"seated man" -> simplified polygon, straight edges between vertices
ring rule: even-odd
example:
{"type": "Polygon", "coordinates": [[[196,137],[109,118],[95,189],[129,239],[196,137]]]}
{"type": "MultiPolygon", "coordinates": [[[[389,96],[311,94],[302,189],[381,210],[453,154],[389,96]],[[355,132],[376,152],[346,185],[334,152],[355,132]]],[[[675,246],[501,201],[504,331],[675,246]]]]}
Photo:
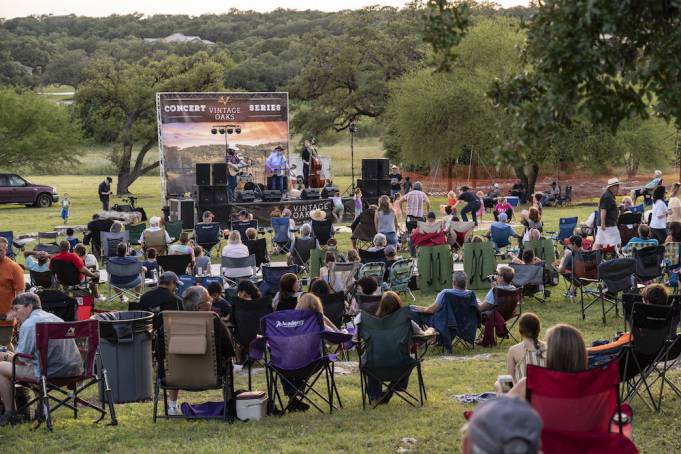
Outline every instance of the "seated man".
{"type": "Polygon", "coordinates": [[[388,282],[390,271],[392,267],[400,258],[397,254],[396,248],[390,245],[384,248],[384,254],[386,258],[385,265],[385,269],[383,278],[383,282],[388,282]]]}
{"type": "MultiPolygon", "coordinates": [[[[287,254],[287,262],[290,266],[297,262],[296,253],[296,241],[301,245],[305,244],[309,241],[312,240],[311,233],[312,230],[309,224],[303,224],[300,229],[299,232],[300,237],[292,239],[291,249],[290,247],[291,252],[287,254]]],[[[317,240],[313,240],[315,241],[315,249],[319,249],[320,246],[317,240]]]]}
{"type": "MultiPolygon", "coordinates": [[[[15,319],[21,326],[16,352],[37,357],[35,323],[45,323],[64,322],[61,318],[42,310],[40,298],[35,293],[23,293],[15,298],[12,302],[12,309],[7,315],[9,320],[15,319]]],[[[49,365],[47,372],[49,376],[60,377],[69,377],[80,374],[82,370],[82,360],[74,339],[52,340],[49,345],[47,354],[49,365]]],[[[5,410],[4,414],[0,416],[0,427],[5,426],[11,422],[12,417],[10,413],[12,390],[12,374],[14,354],[8,352],[0,353],[0,394],[5,410]]],[[[18,377],[36,380],[40,375],[40,368],[37,360],[28,360],[24,358],[17,358],[16,372],[18,377]]]]}
{"type": "Polygon", "coordinates": [[[555,181],[550,184],[551,187],[550,190],[546,192],[546,196],[542,200],[542,206],[549,206],[558,200],[560,196],[561,189],[557,185],[555,181]]]}
{"type": "Polygon", "coordinates": [[[508,217],[506,213],[501,213],[498,217],[498,221],[493,222],[485,235],[492,241],[494,241],[496,247],[505,246],[512,243],[507,239],[510,237],[517,238],[521,238],[522,236],[516,233],[512,226],[508,222],[508,217]],[[498,240],[503,238],[506,239],[505,243],[498,240]]]}
{"type": "Polygon", "coordinates": [[[648,183],[642,188],[634,189],[631,190],[631,194],[632,204],[635,205],[638,197],[645,193],[648,189],[653,189],[659,185],[662,179],[662,173],[659,169],[654,172],[654,179],[648,183]]]}
{"type": "Polygon", "coordinates": [[[450,290],[442,290],[436,298],[434,303],[427,307],[411,305],[410,310],[412,320],[418,324],[424,330],[426,326],[430,327],[433,326],[433,314],[442,307],[442,302],[447,294],[452,294],[460,296],[466,296],[471,292],[466,289],[468,282],[468,275],[463,271],[456,271],[453,276],[453,288],[450,290]]]}
{"type": "Polygon", "coordinates": [[[175,273],[171,271],[166,271],[159,276],[158,282],[158,286],[142,295],[139,302],[139,308],[156,314],[166,310],[184,310],[182,303],[182,299],[176,294],[179,288],[183,284],[175,273]]]}
{"type": "MultiPolygon", "coordinates": [[[[192,286],[184,291],[182,297],[182,302],[186,311],[194,312],[195,311],[212,311],[213,300],[210,295],[207,289],[201,286],[192,286]]],[[[220,337],[220,344],[223,351],[219,353],[225,361],[236,356],[234,350],[231,335],[224,324],[220,319],[219,324],[219,333],[215,334],[220,337]]],[[[169,403],[168,408],[168,415],[174,416],[179,414],[178,402],[179,390],[168,390],[169,403]]],[[[159,348],[165,348],[163,332],[163,326],[159,330],[159,348]]]]}
{"type": "Polygon", "coordinates": [[[39,272],[43,272],[50,271],[49,265],[48,261],[52,256],[45,251],[24,251],[23,253],[25,260],[26,265],[30,271],[39,272]]]}
{"type": "MultiPolygon", "coordinates": [[[[338,243],[337,239],[333,238],[330,238],[327,242],[327,251],[334,251],[338,249],[338,243]]],[[[342,263],[347,261],[346,257],[345,256],[342,252],[338,252],[338,261],[342,263]]]]}
{"type": "Polygon", "coordinates": [[[649,243],[649,246],[658,246],[658,239],[650,239],[650,227],[645,224],[640,224],[637,230],[637,236],[630,239],[630,240],[624,248],[625,252],[630,253],[630,245],[633,243],[649,243]]]}
{"type": "Polygon", "coordinates": [[[479,303],[479,308],[484,318],[492,313],[492,310],[496,303],[494,295],[494,288],[509,290],[514,290],[516,287],[512,283],[515,272],[511,267],[503,266],[498,271],[495,282],[490,283],[492,287],[489,291],[483,301],[479,303]]]}
{"type": "MultiPolygon", "coordinates": [[[[556,270],[571,282],[571,276],[573,263],[572,256],[575,251],[584,250],[582,246],[583,240],[581,236],[577,235],[572,235],[569,239],[565,240],[567,246],[564,257],[556,270]]],[[[564,293],[564,296],[569,297],[575,297],[575,290],[564,293]]]]}
{"type": "Polygon", "coordinates": [[[519,199],[520,204],[525,204],[526,202],[526,190],[520,179],[518,179],[514,185],[512,187],[510,191],[510,195],[518,197],[519,199]]]}
{"type": "MultiPolygon", "coordinates": [[[[98,280],[100,276],[98,272],[94,272],[87,268],[81,259],[77,254],[69,252],[70,246],[69,242],[65,240],[61,240],[59,244],[60,252],[51,257],[49,265],[50,270],[54,271],[52,268],[52,262],[61,260],[71,262],[80,273],[80,279],[82,280],[84,275],[98,280]]],[[[59,281],[59,276],[55,274],[57,281],[59,281]]]]}
{"type": "MultiPolygon", "coordinates": [[[[125,304],[128,303],[129,299],[123,295],[121,288],[133,288],[138,299],[141,291],[143,277],[139,274],[135,274],[131,275],[123,275],[125,276],[115,275],[109,276],[111,284],[116,287],[116,296],[120,298],[121,303],[125,304]]],[[[112,257],[109,261],[114,264],[123,265],[133,264],[138,262],[138,258],[127,255],[129,244],[122,242],[117,245],[116,257],[112,257]]],[[[110,300],[114,298],[109,295],[110,300]]],[[[146,272],[146,270],[143,266],[143,271],[146,272]]]]}
{"type": "MultiPolygon", "coordinates": [[[[150,218],[150,227],[144,230],[144,231],[140,237],[139,242],[145,247],[145,241],[144,234],[149,231],[150,233],[158,231],[163,229],[159,226],[161,218],[154,216],[150,218]]],[[[165,243],[170,244],[172,240],[166,230],[165,235],[165,243]]]]}
{"type": "Polygon", "coordinates": [[[483,201],[485,208],[493,208],[497,205],[498,200],[501,196],[501,192],[500,192],[498,183],[494,183],[491,190],[487,192],[487,196],[483,198],[483,201]]]}

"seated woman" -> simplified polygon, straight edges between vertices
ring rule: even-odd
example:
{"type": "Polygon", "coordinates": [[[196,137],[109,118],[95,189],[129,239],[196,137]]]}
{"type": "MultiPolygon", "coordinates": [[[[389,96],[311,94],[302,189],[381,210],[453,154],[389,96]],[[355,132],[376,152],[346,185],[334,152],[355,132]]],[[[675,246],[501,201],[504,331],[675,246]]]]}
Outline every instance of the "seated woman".
{"type": "Polygon", "coordinates": [[[157,252],[156,248],[148,248],[145,252],[145,259],[142,263],[146,269],[145,278],[148,279],[153,279],[153,274],[152,276],[154,270],[158,270],[158,264],[156,260],[157,252]]]}
{"type": "Polygon", "coordinates": [[[309,291],[316,294],[332,294],[333,292],[328,282],[320,278],[312,281],[309,287],[309,291]]]}
{"type": "Polygon", "coordinates": [[[495,220],[498,220],[498,216],[502,213],[506,213],[509,220],[511,219],[515,220],[515,215],[513,206],[508,203],[505,197],[499,197],[493,213],[495,220]]]}
{"type": "MultiPolygon", "coordinates": [[[[358,279],[357,283],[358,293],[362,295],[367,295],[371,296],[376,295],[379,287],[378,282],[375,277],[371,276],[363,276],[358,279]]],[[[349,313],[353,315],[359,310],[358,303],[355,298],[353,298],[350,306],[349,313]]]]}
{"type": "MultiPolygon", "coordinates": [[[[249,257],[250,254],[248,248],[241,241],[241,236],[239,230],[232,230],[228,237],[228,244],[223,248],[222,255],[223,257],[234,258],[244,258],[249,257]]],[[[253,271],[251,267],[229,268],[224,267],[222,272],[226,278],[235,279],[235,278],[251,276],[253,271]]]]}
{"type": "Polygon", "coordinates": [[[387,240],[384,234],[379,233],[374,236],[372,247],[368,248],[368,252],[383,251],[383,250],[387,245],[387,240]]]}
{"type": "Polygon", "coordinates": [[[327,252],[325,256],[325,266],[321,268],[320,269],[320,278],[327,282],[330,282],[329,269],[329,263],[334,262],[335,264],[336,260],[336,255],[332,252],[327,252]]]}
{"type": "Polygon", "coordinates": [[[204,254],[204,249],[200,246],[193,246],[195,256],[194,263],[195,263],[194,270],[194,274],[198,276],[212,276],[211,263],[210,257],[206,257],[204,254]]]}
{"type": "Polygon", "coordinates": [[[534,207],[530,207],[528,212],[527,219],[522,221],[523,229],[522,234],[521,232],[523,242],[525,241],[529,241],[529,232],[533,229],[537,229],[540,233],[543,228],[543,224],[538,210],[534,207]]]}
{"type": "MultiPolygon", "coordinates": [[[[262,296],[259,290],[252,281],[248,280],[242,280],[237,286],[237,295],[235,300],[246,301],[244,302],[253,301],[260,299],[262,296]]],[[[243,347],[237,344],[235,347],[236,355],[238,359],[238,364],[243,364],[242,359],[243,347]]],[[[233,322],[232,317],[233,312],[230,311],[230,321],[233,322]]]]}
{"type": "MultiPolygon", "coordinates": [[[[98,261],[93,254],[88,254],[86,246],[81,243],[74,245],[74,253],[80,257],[84,264],[90,271],[95,272],[99,271],[98,265],[98,261]]],[[[95,302],[105,302],[107,298],[99,293],[99,279],[91,279],[89,287],[92,292],[95,302]]]]}
{"type": "Polygon", "coordinates": [[[192,264],[194,264],[195,259],[194,250],[189,244],[190,239],[188,232],[182,232],[179,237],[179,244],[175,244],[170,246],[168,250],[168,255],[190,254],[192,258],[192,264]]]}
{"type": "MultiPolygon", "coordinates": [[[[134,288],[136,295],[135,300],[139,299],[141,289],[142,277],[139,273],[132,275],[127,275],[123,276],[115,275],[109,277],[111,284],[116,287],[116,297],[120,297],[121,303],[128,303],[129,299],[123,295],[121,288],[134,288]]],[[[117,247],[117,256],[109,259],[112,263],[124,265],[130,264],[138,262],[138,258],[127,255],[128,247],[128,243],[120,242],[117,247]]],[[[144,273],[147,270],[143,267],[144,273]]]]}
{"type": "MultiPolygon", "coordinates": [[[[572,326],[564,324],[558,324],[548,330],[546,336],[546,368],[563,372],[582,372],[588,369],[588,357],[584,339],[580,331],[576,328],[572,326]]],[[[513,395],[522,399],[526,398],[526,384],[527,378],[523,377],[516,383],[508,394],[513,395]]],[[[500,389],[497,381],[495,388],[500,389]]]]}
{"type": "Polygon", "coordinates": [[[256,261],[256,265],[259,266],[263,263],[269,263],[270,260],[267,251],[266,244],[258,243],[257,235],[258,235],[256,228],[248,228],[245,232],[246,238],[243,242],[248,248],[251,255],[255,255],[256,261]],[[258,248],[258,244],[260,244],[260,248],[258,248]]]}
{"type": "Polygon", "coordinates": [[[275,311],[282,310],[290,310],[295,308],[301,293],[301,284],[297,275],[293,273],[286,273],[280,278],[279,287],[279,291],[275,296],[273,300],[273,306],[275,311]]]}
{"type": "Polygon", "coordinates": [[[669,225],[669,234],[665,240],[665,243],[676,242],[681,242],[681,222],[677,221],[672,221],[669,225]]]}
{"type": "MultiPolygon", "coordinates": [[[[403,307],[401,299],[397,293],[390,291],[386,291],[382,296],[381,301],[376,316],[381,317],[388,316],[403,307]]],[[[383,396],[381,389],[381,382],[367,375],[367,390],[371,401],[380,400],[383,396]]],[[[430,328],[424,332],[412,319],[411,326],[412,335],[431,335],[435,334],[434,328],[430,328]]],[[[406,376],[397,383],[391,383],[391,386],[401,390],[406,390],[408,386],[409,376],[406,376]]],[[[382,404],[387,404],[392,396],[392,392],[388,391],[388,395],[383,399],[382,404]]],[[[355,325],[361,324],[362,312],[355,317],[355,325]]],[[[366,354],[363,354],[359,361],[366,361],[366,354]]],[[[409,347],[411,350],[411,341],[409,347]]]]}
{"type": "Polygon", "coordinates": [[[546,360],[546,344],[538,339],[541,329],[541,323],[538,317],[532,313],[523,313],[519,319],[518,324],[519,330],[521,337],[521,342],[509,348],[507,358],[507,373],[513,377],[513,382],[516,383],[526,376],[527,364],[537,365],[544,368],[546,360]]]}
{"type": "Polygon", "coordinates": [[[631,198],[632,197],[626,196],[622,198],[622,203],[619,207],[619,211],[621,215],[622,214],[626,212],[630,212],[630,208],[633,206],[633,202],[631,198]]]}

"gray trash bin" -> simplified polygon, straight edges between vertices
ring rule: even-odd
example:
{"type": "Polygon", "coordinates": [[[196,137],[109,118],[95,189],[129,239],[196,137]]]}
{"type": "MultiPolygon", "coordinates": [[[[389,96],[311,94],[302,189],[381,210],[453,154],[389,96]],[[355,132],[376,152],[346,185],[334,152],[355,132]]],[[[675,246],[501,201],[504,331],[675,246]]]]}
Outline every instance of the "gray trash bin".
{"type": "MultiPolygon", "coordinates": [[[[152,398],[152,343],[151,339],[153,314],[145,311],[124,311],[98,314],[92,317],[100,321],[100,346],[103,364],[107,371],[109,384],[112,390],[113,399],[115,403],[121,403],[145,400],[152,398]]],[[[100,400],[105,401],[104,383],[100,380],[99,389],[100,400]]]]}

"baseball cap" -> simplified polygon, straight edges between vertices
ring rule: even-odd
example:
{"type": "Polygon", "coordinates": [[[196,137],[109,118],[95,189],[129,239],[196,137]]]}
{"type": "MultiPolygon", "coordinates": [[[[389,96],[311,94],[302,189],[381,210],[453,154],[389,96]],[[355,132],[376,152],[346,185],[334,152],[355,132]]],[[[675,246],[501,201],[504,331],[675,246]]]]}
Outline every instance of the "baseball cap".
{"type": "Polygon", "coordinates": [[[570,238],[565,240],[565,243],[568,244],[573,244],[579,247],[583,246],[582,245],[582,237],[578,235],[572,235],[570,238]]]}
{"type": "Polygon", "coordinates": [[[509,218],[508,217],[506,213],[501,213],[498,215],[498,219],[501,221],[505,221],[509,218]]]}
{"type": "Polygon", "coordinates": [[[292,214],[291,210],[287,208],[288,209],[284,209],[282,213],[283,216],[290,216],[292,214]]]}
{"type": "Polygon", "coordinates": [[[244,210],[242,210],[237,214],[240,216],[247,216],[249,215],[248,211],[244,210]]]}
{"type": "Polygon", "coordinates": [[[493,186],[493,187],[498,188],[499,187],[498,183],[494,183],[493,186]]]}
{"type": "Polygon", "coordinates": [[[108,176],[107,175],[106,179],[108,182],[112,182],[113,181],[112,177],[108,176]]]}
{"type": "Polygon", "coordinates": [[[184,285],[179,279],[175,272],[170,271],[166,271],[159,276],[159,282],[162,283],[169,283],[174,282],[181,286],[184,285]]]}
{"type": "Polygon", "coordinates": [[[527,402],[516,397],[508,396],[500,396],[483,402],[475,410],[468,423],[464,425],[461,431],[468,431],[470,439],[474,445],[484,452],[494,453],[511,452],[538,452],[540,447],[540,441],[543,424],[541,417],[527,402]]]}
{"type": "Polygon", "coordinates": [[[436,216],[434,212],[430,211],[429,213],[428,211],[427,218],[432,219],[436,219],[436,216]]]}
{"type": "Polygon", "coordinates": [[[397,168],[397,166],[396,165],[392,165],[391,169],[392,168],[397,168]]]}
{"type": "Polygon", "coordinates": [[[208,217],[212,218],[216,216],[210,211],[205,211],[202,217],[204,218],[208,218],[208,217]]]}
{"type": "Polygon", "coordinates": [[[392,246],[387,246],[384,251],[384,254],[387,256],[394,256],[396,255],[396,251],[394,247],[392,246]]]}

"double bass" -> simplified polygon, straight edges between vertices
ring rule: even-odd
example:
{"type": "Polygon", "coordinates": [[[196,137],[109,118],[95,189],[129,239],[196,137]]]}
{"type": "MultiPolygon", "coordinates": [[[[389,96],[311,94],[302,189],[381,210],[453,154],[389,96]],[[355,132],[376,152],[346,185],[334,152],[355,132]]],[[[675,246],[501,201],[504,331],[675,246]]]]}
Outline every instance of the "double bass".
{"type": "MultiPolygon", "coordinates": [[[[311,147],[310,161],[309,172],[309,177],[308,186],[311,188],[320,188],[324,186],[325,182],[325,177],[323,173],[322,164],[319,158],[315,149],[311,147]]],[[[310,141],[314,144],[314,138],[310,141]]]]}

